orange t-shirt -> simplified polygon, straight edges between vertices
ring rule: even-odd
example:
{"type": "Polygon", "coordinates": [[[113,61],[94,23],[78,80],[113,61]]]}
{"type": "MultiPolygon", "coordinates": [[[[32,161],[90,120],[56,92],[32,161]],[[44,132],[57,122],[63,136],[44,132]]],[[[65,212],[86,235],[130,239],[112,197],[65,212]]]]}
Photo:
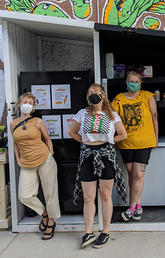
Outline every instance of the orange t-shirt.
{"type": "MultiPolygon", "coordinates": [[[[25,131],[24,129],[23,131],[22,126],[20,126],[13,132],[13,136],[14,142],[18,146],[20,154],[19,165],[22,167],[30,168],[42,165],[46,160],[48,156],[49,152],[47,145],[42,141],[41,137],[41,133],[40,129],[37,125],[37,119],[39,118],[33,118],[25,123],[26,127],[25,131]]],[[[21,122],[19,118],[18,118],[14,120],[13,121],[13,130],[15,126],[21,122]]]]}
{"type": "Polygon", "coordinates": [[[156,145],[156,136],[153,123],[149,102],[151,98],[154,94],[150,92],[140,90],[136,98],[132,99],[127,99],[129,98],[125,97],[123,93],[118,94],[115,98],[112,103],[113,108],[117,111],[123,122],[127,132],[127,138],[124,140],[118,143],[117,146],[121,149],[139,149],[155,147],[156,145]]]}

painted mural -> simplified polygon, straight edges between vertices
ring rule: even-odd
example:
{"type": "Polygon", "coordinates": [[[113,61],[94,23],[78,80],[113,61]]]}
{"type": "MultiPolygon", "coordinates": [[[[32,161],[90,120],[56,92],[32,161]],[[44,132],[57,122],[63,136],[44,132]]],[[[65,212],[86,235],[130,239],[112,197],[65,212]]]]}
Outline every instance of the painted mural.
{"type": "Polygon", "coordinates": [[[164,1],[156,0],[115,0],[117,1],[110,0],[106,0],[106,1],[103,7],[102,16],[101,14],[102,19],[102,23],[121,26],[122,27],[139,27],[149,29],[159,29],[161,26],[162,21],[164,24],[165,14],[165,3],[164,1]]]}
{"type": "Polygon", "coordinates": [[[64,18],[70,18],[74,19],[91,21],[124,27],[128,27],[143,28],[157,30],[165,30],[165,0],[162,1],[158,0],[97,0],[52,0],[48,1],[32,0],[0,0],[0,8],[7,10],[11,12],[16,12],[36,14],[45,15],[64,18]]]}
{"type": "Polygon", "coordinates": [[[96,1],[94,0],[56,0],[52,1],[52,0],[48,1],[30,0],[8,0],[10,1],[6,1],[5,7],[8,11],[15,12],[29,13],[34,14],[45,15],[64,18],[69,18],[85,20],[91,20],[95,21],[96,19],[95,14],[96,16],[97,11],[96,10],[96,1]]]}

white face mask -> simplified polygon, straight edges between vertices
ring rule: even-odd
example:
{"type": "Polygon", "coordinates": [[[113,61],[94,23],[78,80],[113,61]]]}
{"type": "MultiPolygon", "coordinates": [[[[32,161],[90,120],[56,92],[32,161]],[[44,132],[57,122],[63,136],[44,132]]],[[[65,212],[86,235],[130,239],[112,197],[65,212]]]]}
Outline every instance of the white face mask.
{"type": "Polygon", "coordinates": [[[20,108],[21,112],[24,114],[30,114],[33,108],[34,107],[30,104],[28,103],[26,104],[22,104],[20,108]]]}

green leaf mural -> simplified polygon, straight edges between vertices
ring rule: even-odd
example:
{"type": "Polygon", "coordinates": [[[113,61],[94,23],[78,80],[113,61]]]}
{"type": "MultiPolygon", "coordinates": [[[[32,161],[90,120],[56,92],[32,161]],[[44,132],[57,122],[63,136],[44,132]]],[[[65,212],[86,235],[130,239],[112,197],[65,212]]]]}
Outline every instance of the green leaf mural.
{"type": "Polygon", "coordinates": [[[70,0],[72,5],[73,5],[73,10],[74,14],[77,18],[84,19],[89,18],[89,17],[91,14],[91,3],[90,5],[91,0],[70,0]]]}
{"type": "MultiPolygon", "coordinates": [[[[159,20],[158,17],[153,17],[154,15],[165,15],[165,1],[155,0],[99,0],[98,2],[102,7],[102,19],[103,23],[113,25],[124,27],[130,27],[135,26],[141,16],[145,13],[152,13],[152,18],[148,15],[143,22],[144,28],[153,29],[160,29],[161,19],[165,18],[161,16],[159,20]]],[[[76,19],[84,19],[88,20],[93,13],[93,4],[96,4],[95,0],[64,0],[59,2],[59,4],[64,2],[63,7],[66,1],[67,1],[67,6],[71,9],[63,8],[55,3],[44,1],[37,3],[33,0],[10,0],[6,6],[9,11],[29,13],[36,14],[45,15],[64,18],[70,18],[71,14],[67,14],[68,10],[72,11],[73,15],[76,19]]],[[[94,16],[97,17],[97,12],[94,16]]]]}
{"type": "Polygon", "coordinates": [[[104,23],[107,24],[115,25],[119,25],[118,15],[118,11],[117,6],[115,2],[116,1],[111,0],[109,1],[108,2],[105,8],[104,19],[104,23]]]}
{"type": "Polygon", "coordinates": [[[41,3],[34,8],[33,14],[45,15],[59,17],[64,18],[68,18],[70,17],[63,12],[65,11],[60,10],[56,5],[48,3],[44,2],[46,3],[41,3]]]}
{"type": "Polygon", "coordinates": [[[41,15],[45,15],[59,17],[64,18],[68,18],[70,17],[61,10],[61,9],[54,4],[49,3],[45,2],[42,2],[37,5],[34,0],[10,0],[10,2],[7,6],[7,9],[10,11],[20,12],[37,14],[41,15]]]}
{"type": "Polygon", "coordinates": [[[161,14],[165,14],[165,2],[158,2],[158,3],[151,6],[148,11],[155,13],[161,14]]]}
{"type": "Polygon", "coordinates": [[[118,25],[124,27],[131,27],[136,21],[140,16],[143,13],[147,11],[148,12],[160,14],[165,14],[165,3],[159,0],[111,0],[107,0],[104,15],[104,23],[112,25],[118,25]]]}
{"type": "Polygon", "coordinates": [[[150,29],[158,29],[160,24],[160,21],[158,19],[150,17],[148,17],[144,20],[144,24],[145,28],[150,29]]]}

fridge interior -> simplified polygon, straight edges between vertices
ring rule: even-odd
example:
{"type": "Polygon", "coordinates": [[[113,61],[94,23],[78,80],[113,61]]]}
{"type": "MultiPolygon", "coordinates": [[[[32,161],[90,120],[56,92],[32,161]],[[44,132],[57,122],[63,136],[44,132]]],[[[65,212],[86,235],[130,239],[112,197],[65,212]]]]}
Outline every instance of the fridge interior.
{"type": "MultiPolygon", "coordinates": [[[[145,183],[142,198],[145,208],[144,207],[145,213],[142,222],[163,222],[165,218],[164,216],[165,202],[164,198],[161,198],[164,193],[164,183],[162,183],[164,176],[163,158],[165,154],[164,150],[165,142],[165,125],[164,121],[165,113],[165,102],[163,96],[165,89],[165,73],[164,69],[165,65],[165,53],[164,49],[165,39],[164,33],[150,30],[124,28],[120,28],[113,26],[102,25],[97,24],[95,28],[100,32],[100,47],[101,77],[106,79],[106,53],[113,53],[115,64],[125,64],[125,76],[122,78],[117,78],[107,79],[107,86],[108,96],[111,101],[118,93],[126,91],[126,74],[127,70],[132,70],[129,68],[137,68],[145,66],[152,66],[153,70],[153,76],[149,78],[143,78],[142,83],[142,90],[150,91],[154,93],[156,89],[160,91],[160,101],[157,101],[158,118],[159,128],[159,139],[160,143],[159,148],[152,151],[151,159],[145,173],[145,183]],[[153,194],[153,183],[158,192],[153,194]]],[[[114,210],[112,221],[115,222],[122,222],[120,213],[126,209],[121,205],[117,205],[114,210]]],[[[121,165],[124,176],[127,173],[125,167],[121,165]]],[[[129,180],[125,177],[126,182],[129,180]]]]}
{"type": "Polygon", "coordinates": [[[159,128],[159,136],[164,138],[165,134],[165,125],[164,121],[165,109],[165,102],[163,97],[165,90],[165,53],[164,49],[165,39],[164,33],[159,32],[155,31],[140,29],[130,29],[128,28],[117,30],[114,25],[110,30],[100,31],[100,42],[101,64],[101,74],[102,78],[106,78],[106,53],[113,53],[114,55],[115,64],[125,64],[125,74],[124,78],[116,79],[108,79],[108,95],[111,102],[115,96],[120,92],[126,91],[126,72],[132,68],[137,68],[145,66],[152,66],[153,72],[153,76],[149,78],[143,78],[142,83],[142,90],[150,91],[154,93],[156,89],[160,91],[160,101],[157,101],[158,116],[159,128]]]}

